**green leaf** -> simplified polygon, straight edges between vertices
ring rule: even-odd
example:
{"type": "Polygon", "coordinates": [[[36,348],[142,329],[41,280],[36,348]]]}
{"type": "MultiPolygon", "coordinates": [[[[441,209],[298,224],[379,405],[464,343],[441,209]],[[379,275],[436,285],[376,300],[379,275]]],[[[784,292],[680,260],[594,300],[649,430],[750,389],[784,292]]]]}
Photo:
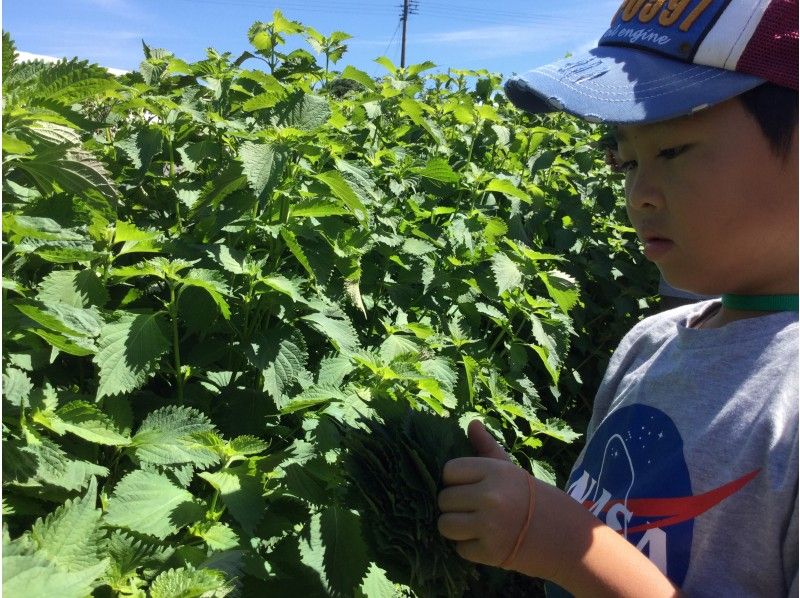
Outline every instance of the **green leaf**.
{"type": "Polygon", "coordinates": [[[246,464],[238,467],[232,467],[220,472],[202,472],[197,475],[209,482],[214,488],[220,492],[220,497],[232,516],[242,527],[247,534],[252,534],[256,526],[265,514],[265,501],[263,497],[263,488],[258,479],[249,474],[248,468],[246,464]]]}
{"type": "Polygon", "coordinates": [[[234,455],[245,455],[256,454],[267,450],[268,444],[262,440],[253,436],[247,435],[235,437],[228,445],[229,452],[234,455]]]}
{"type": "Polygon", "coordinates": [[[369,563],[367,555],[367,548],[363,539],[360,519],[355,513],[339,506],[333,505],[322,511],[320,522],[320,532],[325,549],[324,560],[325,573],[331,587],[336,592],[347,594],[351,593],[354,588],[358,586],[366,573],[369,563]]]}
{"type": "Polygon", "coordinates": [[[290,208],[290,212],[289,217],[312,217],[317,218],[341,215],[347,215],[351,213],[350,209],[341,203],[327,198],[317,197],[312,197],[294,204],[290,208]]]}
{"type": "Polygon", "coordinates": [[[427,162],[423,168],[416,168],[412,171],[426,178],[446,183],[455,183],[460,181],[460,175],[456,173],[445,159],[441,158],[433,158],[427,162]]]}
{"type": "Polygon", "coordinates": [[[287,155],[285,151],[277,149],[273,145],[266,143],[257,143],[246,141],[239,149],[238,158],[242,165],[242,170],[252,191],[259,198],[269,195],[281,179],[287,159],[287,155]]]}
{"type": "Polygon", "coordinates": [[[31,153],[34,151],[33,147],[21,140],[10,134],[2,133],[2,149],[4,153],[23,155],[31,153]]]}
{"type": "Polygon", "coordinates": [[[349,184],[337,170],[331,170],[314,176],[319,180],[327,185],[333,194],[347,206],[359,220],[363,222],[368,217],[368,211],[361,199],[349,184]]]}
{"type": "Polygon", "coordinates": [[[331,110],[326,98],[316,95],[298,91],[274,107],[272,120],[275,125],[281,127],[290,127],[306,131],[311,131],[323,126],[331,115],[331,110]]]}
{"type": "Polygon", "coordinates": [[[6,367],[3,374],[3,399],[11,404],[18,407],[27,403],[27,400],[33,387],[32,383],[28,375],[24,372],[18,369],[10,367],[6,367]]]}
{"type": "Polygon", "coordinates": [[[258,278],[259,282],[263,283],[270,287],[288,296],[295,302],[304,302],[304,298],[300,292],[300,282],[295,280],[291,280],[281,275],[269,275],[271,276],[260,277],[258,278]]]}
{"type": "Polygon", "coordinates": [[[324,312],[310,314],[302,317],[302,319],[308,322],[319,332],[329,338],[338,349],[343,352],[352,352],[357,350],[361,346],[355,329],[350,321],[345,314],[341,312],[333,311],[334,312],[322,313],[324,312]]]}
{"type": "Polygon", "coordinates": [[[491,265],[498,291],[501,295],[505,292],[519,287],[522,282],[522,274],[519,270],[515,262],[502,252],[497,252],[492,256],[491,265]]]}
{"type": "Polygon", "coordinates": [[[269,393],[276,401],[280,400],[284,393],[297,379],[300,374],[305,368],[308,357],[305,341],[297,331],[287,332],[279,329],[255,338],[248,353],[248,359],[253,366],[262,371],[263,379],[263,390],[269,393]]]}
{"type": "Polygon", "coordinates": [[[99,384],[96,398],[133,391],[142,386],[157,370],[159,359],[170,346],[161,328],[166,326],[163,316],[158,313],[141,314],[123,313],[117,321],[107,324],[100,330],[99,349],[92,360],[99,368],[99,384]]]}
{"type": "Polygon", "coordinates": [[[77,307],[88,307],[93,305],[101,307],[108,301],[109,296],[106,287],[95,272],[88,270],[55,270],[48,274],[39,285],[37,298],[45,304],[58,302],[77,307]]]}
{"type": "Polygon", "coordinates": [[[370,567],[359,588],[358,598],[397,598],[398,594],[395,590],[395,586],[388,578],[386,572],[379,567],[374,563],[370,563],[370,567]]]}
{"type": "Polygon", "coordinates": [[[237,547],[239,543],[239,539],[236,533],[227,525],[223,523],[202,522],[192,527],[192,533],[205,541],[209,548],[213,550],[226,550],[237,547]]]}
{"type": "Polygon", "coordinates": [[[375,91],[377,87],[374,79],[365,72],[348,65],[342,72],[340,76],[344,79],[349,79],[359,83],[371,91],[375,91]]]}
{"type": "Polygon", "coordinates": [[[54,185],[67,192],[79,195],[91,189],[96,190],[109,199],[115,200],[119,194],[111,176],[105,168],[92,154],[83,149],[59,146],[39,152],[33,159],[18,163],[17,167],[25,171],[32,177],[39,188],[45,193],[51,193],[55,191],[54,185]]]}
{"type": "Polygon", "coordinates": [[[58,568],[40,553],[14,554],[13,543],[7,545],[4,541],[2,563],[2,586],[4,595],[10,597],[16,596],[74,598],[85,598],[91,594],[95,582],[103,573],[107,565],[103,562],[85,570],[69,572],[58,568]]]}
{"type": "Polygon", "coordinates": [[[132,440],[119,432],[110,417],[103,413],[94,405],[84,401],[72,401],[59,408],[56,413],[64,430],[93,443],[114,446],[127,446],[132,440]]]}
{"type": "Polygon", "coordinates": [[[302,266],[311,279],[315,280],[316,277],[313,269],[302,247],[299,243],[295,234],[285,226],[280,231],[281,237],[288,248],[302,266]]]}
{"type": "Polygon", "coordinates": [[[206,291],[214,301],[225,319],[230,319],[230,308],[224,296],[229,295],[229,290],[221,274],[216,271],[207,269],[193,268],[185,277],[181,278],[182,285],[198,287],[206,291]]]}
{"type": "Polygon", "coordinates": [[[18,56],[15,45],[8,31],[2,32],[2,71],[5,79],[7,80],[12,71],[15,62],[18,56]]]}
{"type": "Polygon", "coordinates": [[[491,192],[499,192],[509,196],[519,199],[528,204],[532,203],[532,201],[528,194],[516,187],[514,184],[507,180],[503,179],[494,178],[486,186],[485,190],[491,192]]]}
{"type": "Polygon", "coordinates": [[[161,573],[155,578],[150,586],[150,598],[199,598],[203,596],[224,596],[228,592],[207,594],[214,591],[224,589],[226,585],[225,577],[221,572],[209,569],[195,569],[190,566],[171,569],[161,573]]]}
{"type": "Polygon", "coordinates": [[[190,463],[203,467],[216,463],[220,455],[200,439],[201,434],[214,431],[214,426],[204,414],[191,407],[170,405],[152,411],[144,420],[131,442],[135,457],[143,462],[159,465],[190,463]]]}
{"type": "Polygon", "coordinates": [[[579,291],[575,279],[565,273],[557,271],[551,271],[549,272],[540,272],[539,276],[546,286],[548,293],[559,306],[565,314],[577,304],[579,297],[579,291]]]}
{"type": "Polygon", "coordinates": [[[140,533],[152,535],[162,539],[197,519],[199,515],[191,493],[175,485],[165,476],[147,471],[137,470],[128,474],[117,484],[111,497],[109,497],[105,521],[109,525],[123,527],[140,533]]]}
{"type": "Polygon", "coordinates": [[[387,69],[392,76],[396,75],[398,69],[390,59],[384,56],[382,56],[373,60],[377,63],[383,66],[387,69]]]}
{"type": "Polygon", "coordinates": [[[107,563],[107,559],[103,558],[105,534],[100,525],[101,511],[96,507],[97,493],[96,480],[92,477],[89,487],[83,497],[68,500],[43,520],[39,519],[35,522],[30,532],[32,541],[39,552],[45,555],[60,568],[72,572],[78,572],[95,567],[100,563],[107,563]]]}

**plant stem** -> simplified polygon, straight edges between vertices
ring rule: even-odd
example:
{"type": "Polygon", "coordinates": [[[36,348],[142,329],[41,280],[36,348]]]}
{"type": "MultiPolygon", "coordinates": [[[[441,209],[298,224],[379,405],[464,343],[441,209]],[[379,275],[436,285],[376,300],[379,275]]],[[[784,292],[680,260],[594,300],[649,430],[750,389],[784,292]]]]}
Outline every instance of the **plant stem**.
{"type": "Polygon", "coordinates": [[[178,328],[178,310],[175,289],[174,285],[170,281],[169,285],[170,289],[170,300],[169,311],[172,322],[173,340],[174,370],[175,369],[177,395],[179,404],[183,404],[183,388],[184,382],[181,370],[181,365],[178,328]]]}

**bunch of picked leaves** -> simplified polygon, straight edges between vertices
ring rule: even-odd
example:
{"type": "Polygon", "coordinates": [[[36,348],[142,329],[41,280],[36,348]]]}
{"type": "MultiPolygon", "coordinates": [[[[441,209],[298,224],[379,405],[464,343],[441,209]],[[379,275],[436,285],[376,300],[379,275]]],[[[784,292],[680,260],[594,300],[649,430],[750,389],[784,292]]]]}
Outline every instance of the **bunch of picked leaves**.
{"type": "Polygon", "coordinates": [[[344,461],[350,504],[361,513],[364,539],[378,559],[377,564],[386,570],[392,580],[408,585],[420,597],[448,596],[462,596],[470,582],[477,576],[476,567],[457,554],[452,543],[441,536],[437,529],[438,509],[437,496],[441,486],[441,474],[444,464],[450,459],[473,454],[466,436],[456,420],[410,409],[398,404],[382,409],[381,419],[361,420],[362,428],[349,427],[343,433],[344,461]]]}

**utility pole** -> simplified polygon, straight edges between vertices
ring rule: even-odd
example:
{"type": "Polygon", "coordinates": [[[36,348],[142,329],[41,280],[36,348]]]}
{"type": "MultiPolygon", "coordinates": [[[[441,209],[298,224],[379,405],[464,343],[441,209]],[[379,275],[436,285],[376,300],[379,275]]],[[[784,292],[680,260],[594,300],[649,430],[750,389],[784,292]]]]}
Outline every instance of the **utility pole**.
{"type": "Polygon", "coordinates": [[[407,33],[408,14],[417,14],[416,11],[418,7],[416,2],[413,0],[404,0],[403,5],[403,11],[400,17],[402,22],[403,29],[402,30],[401,63],[401,68],[405,68],[405,56],[407,33]]]}

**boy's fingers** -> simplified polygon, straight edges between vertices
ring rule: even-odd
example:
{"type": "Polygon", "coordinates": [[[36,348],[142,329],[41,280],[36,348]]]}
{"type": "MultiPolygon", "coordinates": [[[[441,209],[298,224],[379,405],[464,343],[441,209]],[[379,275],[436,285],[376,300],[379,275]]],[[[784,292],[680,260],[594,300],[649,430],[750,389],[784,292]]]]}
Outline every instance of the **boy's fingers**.
{"type": "Polygon", "coordinates": [[[478,563],[484,563],[488,564],[486,560],[486,550],[483,544],[480,540],[470,538],[464,541],[458,541],[455,547],[458,554],[463,558],[470,561],[478,563]]]}
{"type": "Polygon", "coordinates": [[[474,517],[472,513],[445,513],[440,516],[437,523],[438,530],[443,537],[457,542],[461,542],[467,540],[471,540],[477,537],[477,533],[475,532],[474,517]]]}
{"type": "Polygon", "coordinates": [[[468,427],[468,436],[477,456],[481,457],[499,459],[510,461],[510,458],[504,450],[490,434],[479,420],[472,420],[468,427]]]}
{"type": "Polygon", "coordinates": [[[459,457],[451,460],[445,463],[442,474],[442,482],[447,485],[466,484],[472,484],[480,481],[484,478],[485,472],[484,459],[479,457],[459,457]]]}
{"type": "Polygon", "coordinates": [[[452,485],[442,490],[438,495],[437,501],[440,511],[445,512],[471,512],[475,511],[479,508],[480,496],[480,489],[478,484],[465,484],[463,485],[452,485]]]}

